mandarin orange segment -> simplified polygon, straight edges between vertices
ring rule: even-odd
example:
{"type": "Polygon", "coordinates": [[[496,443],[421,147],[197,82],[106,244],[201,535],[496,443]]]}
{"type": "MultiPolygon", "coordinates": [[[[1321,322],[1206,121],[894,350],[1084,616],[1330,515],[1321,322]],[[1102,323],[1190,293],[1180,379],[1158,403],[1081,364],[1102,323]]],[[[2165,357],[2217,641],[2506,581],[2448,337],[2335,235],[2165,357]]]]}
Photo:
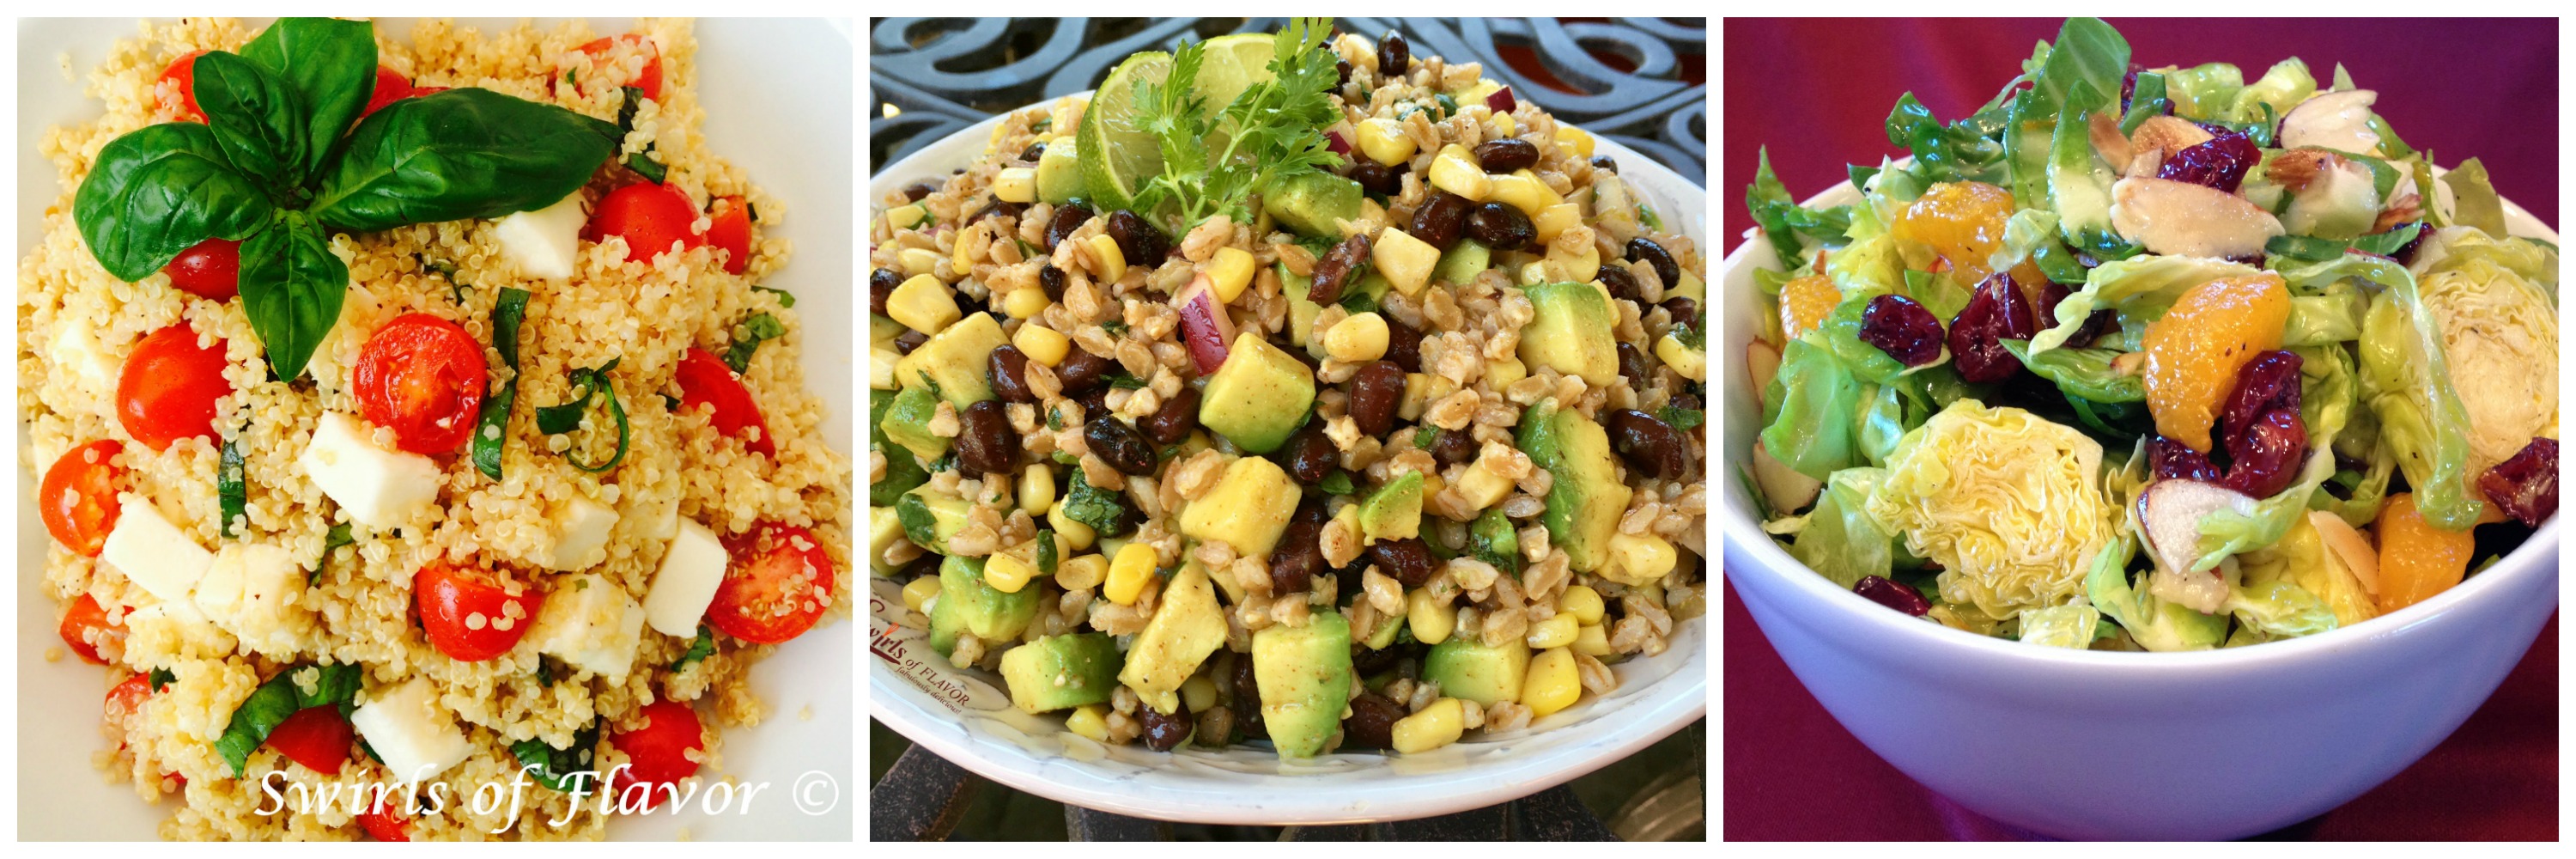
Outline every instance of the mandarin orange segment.
{"type": "Polygon", "coordinates": [[[2148,325],[2142,340],[2147,401],[2159,433],[2206,454],[2212,447],[2212,425],[2226,397],[2232,392],[2239,370],[2259,352],[2279,349],[2290,308],[2289,293],[2279,275],[2265,272],[2249,276],[2214,280],[2189,290],[2162,317],[2148,325]]]}
{"type": "Polygon", "coordinates": [[[2381,614],[2397,611],[2460,584],[2476,547],[2473,530],[2448,531],[2430,524],[2418,513],[2411,494],[2403,493],[2389,497],[2374,525],[2379,545],[2377,605],[2381,614]]]}
{"type": "Polygon", "coordinates": [[[1838,287],[1826,276],[1818,274],[1793,279],[1783,285],[1780,297],[1780,318],[1784,341],[1793,341],[1818,328],[1843,298],[1838,287]]]}
{"type": "MultiPolygon", "coordinates": [[[[2017,205],[2011,192],[1999,186],[1975,181],[1935,184],[1903,211],[1890,231],[1898,237],[1923,242],[1950,263],[1960,283],[1972,285],[1981,282],[1992,273],[1988,258],[2002,245],[2007,224],[2017,205]]],[[[2027,279],[2017,270],[2015,276],[2031,283],[2039,282],[2035,266],[2027,279]]]]}

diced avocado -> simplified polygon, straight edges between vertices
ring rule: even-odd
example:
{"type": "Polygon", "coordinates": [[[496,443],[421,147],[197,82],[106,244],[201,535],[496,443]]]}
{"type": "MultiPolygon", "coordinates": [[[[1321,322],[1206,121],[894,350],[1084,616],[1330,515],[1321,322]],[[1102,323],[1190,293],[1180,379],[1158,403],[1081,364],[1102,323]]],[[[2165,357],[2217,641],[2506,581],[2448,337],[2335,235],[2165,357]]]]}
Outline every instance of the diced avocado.
{"type": "Polygon", "coordinates": [[[1521,695],[1532,654],[1524,641],[1515,638],[1498,647],[1484,646],[1477,636],[1463,630],[1432,647],[1423,664],[1422,676],[1425,681],[1438,681],[1442,695],[1472,701],[1488,706],[1501,701],[1517,701],[1521,695]]]}
{"type": "Polygon", "coordinates": [[[873,419],[872,426],[878,428],[883,439],[898,447],[887,452],[889,461],[902,458],[901,451],[907,451],[925,461],[936,461],[947,453],[952,445],[951,439],[933,434],[927,425],[936,413],[938,401],[926,387],[911,387],[885,399],[887,407],[882,416],[873,419]]]}
{"type": "Polygon", "coordinates": [[[1499,506],[1486,509],[1472,525],[1470,533],[1470,550],[1474,556],[1495,566],[1506,575],[1518,575],[1521,557],[1517,532],[1499,506]]]}
{"type": "Polygon", "coordinates": [[[890,506],[871,506],[868,510],[868,560],[872,573],[879,576],[893,576],[900,568],[885,561],[885,553],[896,541],[906,539],[896,508],[890,506]]]}
{"type": "Polygon", "coordinates": [[[946,553],[946,540],[965,526],[972,505],[964,499],[949,495],[932,493],[925,485],[903,495],[896,504],[898,520],[906,537],[923,548],[933,552],[946,553]]]}
{"type": "Polygon", "coordinates": [[[1321,312],[1322,306],[1306,298],[1311,289],[1311,277],[1292,274],[1284,262],[1276,268],[1283,292],[1291,300],[1287,332],[1293,345],[1308,347],[1310,352],[1320,354],[1320,339],[1310,343],[1310,330],[1321,312]]]}
{"type": "Polygon", "coordinates": [[[1254,633],[1252,657],[1263,717],[1277,753],[1282,759],[1311,757],[1319,753],[1340,727],[1342,714],[1348,705],[1352,671],[1350,629],[1344,615],[1328,611],[1312,615],[1310,623],[1301,627],[1272,626],[1254,633]]]}
{"type": "Polygon", "coordinates": [[[1516,442],[1536,467],[1550,471],[1553,480],[1542,519],[1553,545],[1565,549],[1572,567],[1580,572],[1594,572],[1606,562],[1608,541],[1616,533],[1618,519],[1630,501],[1632,490],[1620,480],[1607,435],[1599,425],[1550,399],[1540,403],[1524,415],[1516,442]]]}
{"type": "Polygon", "coordinates": [[[894,340],[909,328],[881,314],[871,313],[869,317],[871,334],[871,347],[892,350],[894,340]]]}
{"type": "Polygon", "coordinates": [[[1523,331],[1517,354],[1532,372],[1544,366],[1583,378],[1588,385],[1609,386],[1619,377],[1614,328],[1618,320],[1603,291],[1586,283],[1553,283],[1527,287],[1524,292],[1532,304],[1533,318],[1523,331]]]}
{"type": "Polygon", "coordinates": [[[1381,618],[1379,627],[1370,636],[1365,643],[1368,649],[1381,650],[1393,645],[1399,634],[1407,623],[1407,617],[1402,614],[1381,618]]]}
{"type": "Polygon", "coordinates": [[[1472,239],[1462,238],[1442,255],[1434,271],[1433,280],[1438,283],[1463,284],[1472,282],[1477,276],[1491,267],[1491,249],[1472,239]]]}
{"type": "Polygon", "coordinates": [[[1290,177],[1266,187],[1263,192],[1263,208],[1281,225],[1301,235],[1337,240],[1342,238],[1335,220],[1354,220],[1360,216],[1364,196],[1362,187],[1355,181],[1326,172],[1309,172],[1290,177]]]}
{"type": "Polygon", "coordinates": [[[1076,137],[1062,136],[1046,143],[1036,169],[1035,181],[1040,198],[1046,202],[1060,205],[1082,194],[1083,186],[1076,148],[1076,137]]]}
{"type": "Polygon", "coordinates": [[[1113,639],[1104,633],[1089,633],[1043,637],[1005,652],[999,667],[1014,704],[1022,712],[1033,714],[1110,701],[1121,661],[1113,639]]]}
{"type": "Polygon", "coordinates": [[[1409,471],[1400,477],[1380,487],[1363,502],[1359,518],[1363,533],[1368,541],[1409,538],[1418,536],[1423,502],[1424,484],[1421,471],[1409,471]]]}
{"type": "Polygon", "coordinates": [[[995,398],[986,376],[990,352],[1008,342],[1000,326],[989,313],[978,312],[940,331],[898,362],[896,368],[896,382],[907,389],[924,384],[924,378],[937,387],[942,398],[961,410],[977,402],[995,398]]]}
{"type": "Polygon", "coordinates": [[[1238,335],[1227,357],[1205,384],[1199,418],[1207,429],[1223,435],[1244,451],[1257,454],[1270,452],[1282,446],[1290,433],[1304,421],[1315,395],[1313,371],[1303,362],[1265,341],[1257,332],[1246,331],[1238,335]]]}
{"type": "Polygon", "coordinates": [[[1131,642],[1125,665],[1116,678],[1135,692],[1144,703],[1163,713],[1174,713],[1179,706],[1177,691],[1208,656],[1225,643],[1229,625],[1215,598],[1208,575],[1196,561],[1190,561],[1164,586],[1158,610],[1131,642]]]}
{"type": "Polygon", "coordinates": [[[1263,457],[1244,456],[1230,462],[1214,487],[1180,511],[1179,528],[1182,535],[1204,541],[1224,541],[1240,556],[1268,558],[1287,527],[1303,492],[1280,466],[1263,457]]]}
{"type": "Polygon", "coordinates": [[[1000,642],[1017,639],[1037,613],[1040,588],[1025,588],[1019,593],[1003,593],[984,582],[984,559],[948,556],[943,559],[940,573],[941,591],[931,609],[931,644],[943,657],[951,653],[960,632],[969,633],[986,642],[1000,642]]]}
{"type": "MultiPolygon", "coordinates": [[[[884,475],[869,486],[869,504],[877,506],[892,505],[905,493],[927,481],[928,475],[911,454],[909,445],[892,441],[884,430],[884,421],[900,395],[887,392],[870,391],[870,448],[881,453],[886,464],[884,475]]],[[[918,427],[922,432],[922,436],[937,441],[943,449],[949,440],[927,434],[926,425],[906,423],[907,430],[918,427]]]]}

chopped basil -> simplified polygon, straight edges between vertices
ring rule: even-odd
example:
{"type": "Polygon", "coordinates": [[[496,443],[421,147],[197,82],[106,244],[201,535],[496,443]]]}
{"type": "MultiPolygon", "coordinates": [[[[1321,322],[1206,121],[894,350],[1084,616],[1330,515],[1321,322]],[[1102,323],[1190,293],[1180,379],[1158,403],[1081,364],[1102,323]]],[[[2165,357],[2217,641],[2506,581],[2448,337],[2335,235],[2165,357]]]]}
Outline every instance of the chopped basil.
{"type": "Polygon", "coordinates": [[[594,777],[590,763],[600,730],[595,722],[575,735],[572,746],[559,749],[551,746],[539,738],[532,738],[512,744],[511,751],[535,781],[559,792],[571,793],[584,789],[583,782],[594,777]]]}
{"type": "Polygon", "coordinates": [[[711,629],[706,624],[701,624],[696,637],[686,652],[669,666],[672,672],[679,672],[713,654],[715,650],[715,640],[711,629]]]}
{"type": "MultiPolygon", "coordinates": [[[[483,404],[472,442],[472,459],[477,469],[495,481],[503,478],[502,457],[509,415],[515,403],[517,376],[514,372],[501,389],[483,404]]],[[[507,366],[514,370],[518,369],[518,336],[530,295],[527,290],[506,286],[501,291],[491,316],[494,328],[493,344],[507,366]]]]}
{"type": "Polygon", "coordinates": [[[1683,409],[1668,405],[1660,410],[1658,417],[1675,430],[1686,431],[1704,425],[1705,419],[1703,410],[1683,409]]]}
{"type": "Polygon", "coordinates": [[[326,535],[325,549],[317,563],[314,571],[308,579],[308,584],[318,581],[323,572],[327,569],[331,555],[338,548],[354,544],[352,526],[348,523],[341,523],[333,526],[326,535]]]}
{"type": "Polygon", "coordinates": [[[899,522],[907,539],[922,548],[929,549],[937,546],[936,517],[927,507],[920,495],[907,494],[895,504],[899,522]]]}
{"type": "Polygon", "coordinates": [[[571,385],[579,395],[576,399],[554,406],[539,408],[535,414],[540,432],[551,435],[568,433],[578,428],[592,401],[604,397],[618,430],[618,442],[615,452],[607,462],[596,465],[585,463],[573,457],[568,447],[564,456],[577,468],[594,474],[615,469],[629,452],[631,431],[628,419],[609,373],[618,365],[620,359],[613,359],[598,368],[576,369],[569,374],[571,385]]]}
{"type": "Polygon", "coordinates": [[[226,730],[214,741],[215,748],[230,766],[236,778],[244,774],[248,758],[280,723],[300,711],[315,706],[336,706],[344,717],[355,708],[354,699],[361,685],[360,669],[354,664],[322,665],[298,664],[278,673],[262,684],[233,711],[226,730]],[[305,671],[317,672],[308,689],[293,678],[305,671]]]}
{"type": "Polygon", "coordinates": [[[783,324],[773,315],[763,312],[747,317],[742,324],[745,334],[730,345],[722,360],[737,374],[747,373],[750,361],[756,349],[762,342],[783,336],[786,332],[783,324]]]}
{"type": "MultiPolygon", "coordinates": [[[[793,308],[797,302],[794,295],[784,290],[763,286],[752,286],[752,290],[771,293],[776,296],[782,308],[793,308]]],[[[758,218],[754,213],[754,219],[758,218]]]]}
{"type": "Polygon", "coordinates": [[[246,526],[246,481],[244,471],[244,458],[240,448],[240,440],[236,437],[225,440],[221,449],[217,478],[221,516],[221,535],[226,538],[236,537],[236,526],[246,526]]]}
{"type": "Polygon", "coordinates": [[[1439,431],[1437,427],[1424,425],[1418,428],[1414,436],[1414,446],[1419,449],[1428,450],[1437,440],[1439,431]]]}
{"type": "Polygon", "coordinates": [[[1054,532],[1050,529],[1040,529],[1036,535],[1037,548],[1036,552],[1037,564],[1041,574],[1052,575],[1056,573],[1059,561],[1054,532]]]}

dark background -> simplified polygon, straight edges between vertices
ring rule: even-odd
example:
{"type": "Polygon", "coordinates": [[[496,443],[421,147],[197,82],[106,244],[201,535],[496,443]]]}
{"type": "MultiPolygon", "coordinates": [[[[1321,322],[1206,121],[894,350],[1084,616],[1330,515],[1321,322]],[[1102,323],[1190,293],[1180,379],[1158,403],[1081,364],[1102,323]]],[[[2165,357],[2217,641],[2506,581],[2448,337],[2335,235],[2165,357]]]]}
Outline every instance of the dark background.
{"type": "MultiPolygon", "coordinates": [[[[2376,107],[2411,146],[2432,150],[2445,167],[2476,156],[2489,168],[2499,191],[2553,226],[2557,219],[2557,24],[2553,21],[2316,20],[2147,21],[2111,19],[2132,45],[2133,61],[2149,67],[2227,61],[2243,68],[2249,82],[2282,58],[2300,55],[2324,85],[2340,61],[2359,86],[2380,92],[2376,107]]],[[[1762,145],[1793,197],[1803,199],[1844,180],[1846,164],[1902,153],[1886,141],[1883,120],[1898,96],[1909,90],[1946,121],[1978,108],[2014,76],[2036,40],[2054,39],[2059,21],[1749,21],[1730,18],[1723,26],[1725,140],[1717,196],[1729,250],[1752,225],[1741,204],[1762,145]]],[[[1786,668],[1730,588],[1725,591],[1723,836],[1730,839],[1985,840],[2020,836],[1923,788],[1875,755],[1832,719],[1786,668]]],[[[2555,618],[2496,693],[2450,738],[2398,777],[2344,806],[2272,837],[2330,839],[2554,839],[2558,837],[2558,632],[2555,618]]]]}

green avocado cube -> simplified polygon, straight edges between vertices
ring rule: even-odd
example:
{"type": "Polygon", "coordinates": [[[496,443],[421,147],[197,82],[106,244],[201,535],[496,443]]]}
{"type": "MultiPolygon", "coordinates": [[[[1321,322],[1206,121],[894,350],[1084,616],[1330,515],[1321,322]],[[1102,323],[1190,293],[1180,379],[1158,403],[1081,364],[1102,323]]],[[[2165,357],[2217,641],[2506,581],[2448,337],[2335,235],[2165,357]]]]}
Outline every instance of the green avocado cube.
{"type": "Polygon", "coordinates": [[[1180,705],[1176,691],[1216,649],[1224,645],[1229,626],[1216,600],[1207,574],[1196,561],[1187,562],[1163,589],[1160,607],[1131,642],[1126,662],[1117,679],[1134,691],[1145,704],[1162,713],[1175,713],[1180,705]]]}
{"type": "Polygon", "coordinates": [[[1442,695],[1473,701],[1486,706],[1503,701],[1519,701],[1532,655],[1525,641],[1515,639],[1496,647],[1485,646],[1473,632],[1461,630],[1431,649],[1424,661],[1422,679],[1439,682],[1442,695]]]}
{"type": "Polygon", "coordinates": [[[1549,471],[1553,478],[1542,519],[1553,545],[1566,550],[1572,568],[1583,573],[1598,570],[1608,560],[1608,544],[1633,493],[1621,479],[1605,429],[1573,409],[1560,408],[1552,398],[1542,402],[1524,414],[1516,441],[1535,466],[1549,471]]]}
{"type": "Polygon", "coordinates": [[[1227,465],[1214,487],[1181,510],[1178,528],[1183,535],[1201,541],[1222,541],[1232,546],[1239,556],[1268,558],[1286,529],[1303,492],[1281,467],[1265,458],[1248,456],[1235,459],[1227,465]]]}
{"type": "Polygon", "coordinates": [[[1605,291],[1586,283],[1557,283],[1530,286],[1524,291],[1532,306],[1532,320],[1522,333],[1517,354],[1531,373],[1545,366],[1566,375],[1580,376],[1591,386],[1608,386],[1620,377],[1613,329],[1619,319],[1605,291]]]}
{"type": "Polygon", "coordinates": [[[1363,188],[1355,181],[1327,172],[1310,172],[1291,177],[1266,187],[1262,193],[1263,209],[1285,228],[1304,236],[1339,240],[1341,236],[1335,220],[1355,220],[1360,216],[1364,195],[1363,188]]]}
{"type": "Polygon", "coordinates": [[[1368,542],[1418,537],[1423,504],[1424,482],[1420,471],[1408,471],[1400,477],[1381,486],[1363,502],[1359,518],[1363,533],[1368,542]]]}
{"type": "Polygon", "coordinates": [[[1352,679],[1351,632],[1346,618],[1336,611],[1314,613],[1305,626],[1271,626],[1254,633],[1252,659],[1262,715],[1280,759],[1309,758],[1321,752],[1327,741],[1339,730],[1342,714],[1347,707],[1352,679]]]}
{"type": "Polygon", "coordinates": [[[1470,283],[1479,275],[1491,267],[1491,249],[1473,239],[1461,238],[1447,251],[1443,253],[1434,271],[1433,278],[1435,282],[1459,285],[1470,283]]]}
{"type": "Polygon", "coordinates": [[[1015,707],[1026,713],[1035,714],[1090,704],[1110,702],[1121,660],[1113,639],[1102,632],[1044,637],[1006,651],[999,667],[1015,707]]]}
{"type": "Polygon", "coordinates": [[[936,461],[951,450],[952,440],[932,433],[926,424],[935,416],[939,402],[925,386],[905,389],[886,400],[887,408],[875,425],[881,432],[881,437],[900,449],[888,452],[889,460],[897,459],[905,451],[923,461],[936,461]]]}
{"type": "Polygon", "coordinates": [[[1035,181],[1040,199],[1051,204],[1061,205],[1082,194],[1083,184],[1078,159],[1075,137],[1067,136],[1046,142],[1035,172],[1035,181]]]}
{"type": "Polygon", "coordinates": [[[1018,639],[1036,614],[1040,588],[1023,588],[1019,593],[1004,593],[983,581],[984,559],[950,555],[943,559],[940,572],[941,590],[932,606],[930,640],[934,650],[944,656],[951,654],[960,633],[969,633],[984,641],[998,644],[1018,639]]]}
{"type": "Polygon", "coordinates": [[[1265,341],[1258,333],[1247,331],[1238,334],[1226,359],[1209,378],[1203,390],[1199,417],[1203,426],[1230,439],[1239,449],[1256,454],[1267,453],[1282,447],[1290,433],[1304,421],[1315,396],[1313,371],[1303,362],[1265,341]]]}
{"type": "Polygon", "coordinates": [[[940,396],[961,411],[974,403],[996,398],[989,384],[987,372],[990,353],[1009,342],[998,324],[987,312],[978,312],[940,331],[897,362],[895,373],[896,383],[908,390],[914,387],[935,387],[940,396]]]}

